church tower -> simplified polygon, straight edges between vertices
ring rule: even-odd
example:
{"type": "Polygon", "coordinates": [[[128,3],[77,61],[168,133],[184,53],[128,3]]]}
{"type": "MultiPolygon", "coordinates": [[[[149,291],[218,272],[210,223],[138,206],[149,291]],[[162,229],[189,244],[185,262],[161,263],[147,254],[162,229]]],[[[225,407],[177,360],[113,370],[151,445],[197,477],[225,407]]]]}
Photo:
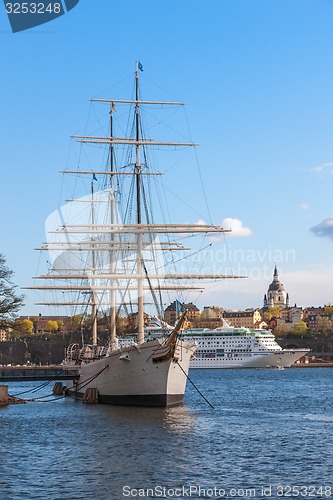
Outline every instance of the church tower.
{"type": "Polygon", "coordinates": [[[272,283],[269,286],[267,293],[264,297],[264,308],[267,308],[271,306],[290,307],[290,303],[289,294],[285,290],[283,285],[280,281],[276,265],[275,265],[272,283]]]}

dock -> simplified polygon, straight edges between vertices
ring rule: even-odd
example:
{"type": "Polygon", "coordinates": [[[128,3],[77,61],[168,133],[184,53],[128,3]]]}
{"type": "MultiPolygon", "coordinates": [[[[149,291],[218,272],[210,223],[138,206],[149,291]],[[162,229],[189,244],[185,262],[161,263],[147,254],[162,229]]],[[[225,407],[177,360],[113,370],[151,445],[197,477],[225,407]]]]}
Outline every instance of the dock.
{"type": "Polygon", "coordinates": [[[77,370],[65,371],[61,365],[55,365],[51,366],[34,366],[0,367],[0,383],[7,382],[18,382],[52,380],[72,380],[79,377],[77,370]]]}

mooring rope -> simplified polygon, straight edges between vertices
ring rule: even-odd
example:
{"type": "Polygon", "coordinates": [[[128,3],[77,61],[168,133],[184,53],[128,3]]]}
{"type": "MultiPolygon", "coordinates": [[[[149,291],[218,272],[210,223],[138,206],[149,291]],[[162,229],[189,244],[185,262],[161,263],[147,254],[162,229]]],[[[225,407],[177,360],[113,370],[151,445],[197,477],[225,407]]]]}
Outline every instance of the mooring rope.
{"type": "MultiPolygon", "coordinates": [[[[53,396],[53,393],[51,393],[46,395],[34,398],[30,398],[23,400],[26,402],[48,402],[52,400],[43,401],[39,401],[41,400],[53,396]]],[[[64,397],[65,396],[59,396],[59,398],[54,398],[56,399],[60,399],[64,397]]]]}
{"type": "MultiPolygon", "coordinates": [[[[83,382],[85,382],[84,384],[80,386],[80,389],[84,388],[87,385],[100,375],[109,365],[106,365],[101,371],[91,377],[90,377],[83,382]]],[[[68,389],[73,389],[75,387],[74,385],[68,389]]],[[[73,396],[68,393],[68,396],[71,397],[73,396]]],[[[75,399],[79,399],[76,397],[72,398],[75,399]]]]}
{"type": "Polygon", "coordinates": [[[190,378],[189,376],[182,367],[179,363],[179,362],[177,363],[180,368],[185,375],[187,379],[192,385],[199,394],[207,403],[212,409],[216,409],[214,407],[202,393],[190,378]]]}
{"type": "Polygon", "coordinates": [[[53,381],[64,372],[62,371],[52,377],[51,379],[45,382],[44,382],[38,386],[28,390],[12,395],[14,397],[21,396],[19,395],[25,394],[31,392],[37,392],[41,389],[45,387],[53,381]]]}
{"type": "MultiPolygon", "coordinates": [[[[25,399],[26,402],[50,402],[59,400],[66,397],[68,395],[68,396],[73,398],[74,399],[79,399],[76,397],[71,396],[73,395],[67,394],[65,394],[58,397],[50,400],[42,401],[42,400],[47,398],[53,396],[53,393],[47,395],[34,398],[25,399]]],[[[87,385],[100,375],[108,366],[107,364],[102,370],[85,380],[81,383],[85,383],[79,388],[81,389],[87,385]]],[[[75,385],[73,385],[70,389],[76,388],[75,387],[75,385]]]]}

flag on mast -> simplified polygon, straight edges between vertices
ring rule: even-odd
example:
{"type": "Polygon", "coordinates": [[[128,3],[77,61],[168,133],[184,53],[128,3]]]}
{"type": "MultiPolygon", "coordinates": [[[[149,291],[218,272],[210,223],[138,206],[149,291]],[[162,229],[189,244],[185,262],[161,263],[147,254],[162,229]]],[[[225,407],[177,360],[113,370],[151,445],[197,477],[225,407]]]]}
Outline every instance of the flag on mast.
{"type": "Polygon", "coordinates": [[[184,306],[180,301],[176,299],[175,304],[176,302],[176,311],[177,315],[180,314],[184,313],[184,306]]]}

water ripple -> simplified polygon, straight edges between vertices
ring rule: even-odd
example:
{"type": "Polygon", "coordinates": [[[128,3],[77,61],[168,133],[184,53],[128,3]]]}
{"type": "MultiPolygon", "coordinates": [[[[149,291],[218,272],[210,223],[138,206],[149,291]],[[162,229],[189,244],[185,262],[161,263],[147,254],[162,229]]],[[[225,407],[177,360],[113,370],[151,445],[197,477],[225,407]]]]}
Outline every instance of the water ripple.
{"type": "MultiPolygon", "coordinates": [[[[193,370],[190,377],[216,408],[211,409],[192,387],[188,387],[184,405],[168,409],[134,408],[87,405],[68,399],[45,403],[30,403],[26,405],[14,405],[0,411],[2,437],[0,445],[0,500],[28,500],[32,499],[67,500],[77,499],[118,500],[123,497],[123,488],[126,484],[132,488],[152,488],[159,485],[173,488],[198,484],[203,488],[220,487],[255,488],[259,498],[260,488],[265,485],[332,485],[332,443],[333,398],[331,387],[333,370],[272,370],[193,370]]],[[[17,392],[27,387],[29,383],[12,385],[9,392],[17,392]]]]}

